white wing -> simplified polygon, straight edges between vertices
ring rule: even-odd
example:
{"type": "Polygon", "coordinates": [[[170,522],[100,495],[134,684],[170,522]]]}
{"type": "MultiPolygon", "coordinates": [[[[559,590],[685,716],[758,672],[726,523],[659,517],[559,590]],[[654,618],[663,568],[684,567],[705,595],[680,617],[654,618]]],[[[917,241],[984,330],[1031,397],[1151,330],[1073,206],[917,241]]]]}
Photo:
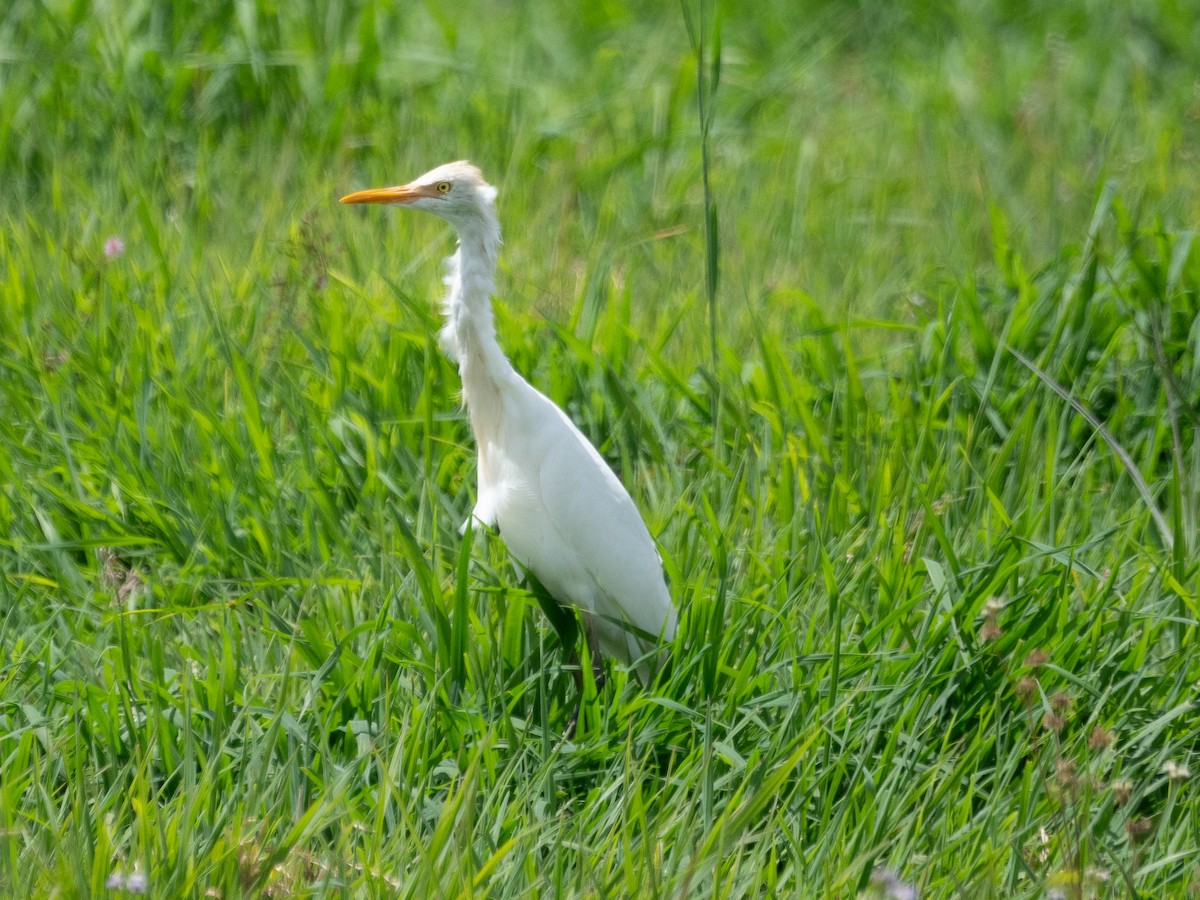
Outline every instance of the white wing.
{"type": "Polygon", "coordinates": [[[506,407],[505,424],[516,429],[523,439],[500,449],[488,462],[504,456],[495,484],[481,485],[480,498],[486,511],[495,511],[502,536],[515,558],[532,571],[558,601],[576,605],[594,614],[602,649],[631,663],[653,647],[636,632],[671,640],[676,629],[676,613],[665,585],[660,558],[633,500],[595,449],[558,407],[526,383],[517,404],[519,411],[506,407]]]}

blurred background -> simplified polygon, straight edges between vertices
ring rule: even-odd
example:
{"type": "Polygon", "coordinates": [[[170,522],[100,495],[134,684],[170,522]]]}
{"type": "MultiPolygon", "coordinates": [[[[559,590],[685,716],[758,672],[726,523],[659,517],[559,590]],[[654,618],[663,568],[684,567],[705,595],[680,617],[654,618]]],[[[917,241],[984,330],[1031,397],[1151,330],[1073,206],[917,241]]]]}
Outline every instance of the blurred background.
{"type": "MultiPolygon", "coordinates": [[[[214,2],[13,2],[0,15],[0,173],[8,230],[38,228],[64,248],[95,248],[109,232],[125,235],[130,255],[210,255],[234,272],[248,266],[257,241],[280,241],[307,214],[318,232],[342,236],[348,216],[333,201],[351,187],[404,181],[444,160],[470,157],[502,189],[501,216],[508,236],[504,293],[516,303],[554,308],[580,291],[581,254],[621,271],[632,283],[637,306],[654,311],[689,303],[703,280],[695,50],[677,5],[642,7],[610,0],[573,9],[556,3],[214,2]]],[[[793,306],[798,291],[833,309],[876,315],[911,294],[986,268],[992,261],[995,217],[1003,217],[1010,246],[1038,267],[1084,236],[1102,184],[1111,178],[1133,218],[1184,227],[1197,218],[1200,121],[1200,20],[1189,2],[953,3],[766,2],[708,10],[707,56],[721,56],[711,131],[713,193],[719,208],[724,302],[761,310],[793,306]]],[[[388,217],[375,217],[377,234],[395,226],[388,217]]]]}

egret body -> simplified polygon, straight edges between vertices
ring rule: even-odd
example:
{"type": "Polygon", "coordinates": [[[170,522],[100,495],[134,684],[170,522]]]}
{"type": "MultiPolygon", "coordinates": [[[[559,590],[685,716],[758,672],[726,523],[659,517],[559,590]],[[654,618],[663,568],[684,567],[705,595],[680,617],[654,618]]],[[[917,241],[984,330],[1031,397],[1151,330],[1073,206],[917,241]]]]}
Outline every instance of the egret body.
{"type": "Polygon", "coordinates": [[[595,665],[600,664],[596,648],[638,667],[644,678],[656,661],[650,651],[676,634],[677,614],[665,584],[660,557],[634,502],[595,448],[558,406],[527,382],[512,366],[496,340],[491,304],[500,234],[494,203],[497,192],[469,162],[453,162],[434,169],[406,185],[360,191],[342,198],[342,202],[390,204],[433,213],[453,225],[458,235],[458,251],[448,259],[441,345],[460,370],[462,392],[478,451],[478,491],[473,518],[498,529],[512,556],[536,578],[559,606],[581,609],[595,665]]]}

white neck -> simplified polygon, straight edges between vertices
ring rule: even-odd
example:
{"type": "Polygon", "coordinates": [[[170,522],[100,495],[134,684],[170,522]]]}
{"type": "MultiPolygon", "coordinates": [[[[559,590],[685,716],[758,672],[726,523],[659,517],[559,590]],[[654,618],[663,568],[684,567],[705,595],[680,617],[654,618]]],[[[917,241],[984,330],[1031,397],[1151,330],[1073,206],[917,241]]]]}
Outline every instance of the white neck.
{"type": "Polygon", "coordinates": [[[442,305],[446,321],[440,335],[442,346],[449,357],[457,362],[462,380],[464,399],[471,413],[473,427],[479,426],[478,417],[495,410],[497,391],[502,384],[517,376],[496,340],[491,302],[500,237],[499,225],[493,210],[488,208],[484,217],[458,223],[459,245],[456,253],[447,260],[447,274],[444,281],[448,289],[442,305]]]}

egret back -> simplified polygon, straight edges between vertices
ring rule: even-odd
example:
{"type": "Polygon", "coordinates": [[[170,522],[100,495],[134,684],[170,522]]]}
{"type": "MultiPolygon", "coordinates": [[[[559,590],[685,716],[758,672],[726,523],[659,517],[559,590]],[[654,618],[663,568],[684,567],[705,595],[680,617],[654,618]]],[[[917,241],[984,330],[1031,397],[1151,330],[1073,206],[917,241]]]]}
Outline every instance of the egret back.
{"type": "Polygon", "coordinates": [[[658,553],[641,516],[627,491],[591,444],[559,407],[519,377],[505,382],[500,392],[502,408],[497,431],[480,439],[480,505],[492,515],[509,550],[520,563],[529,569],[561,604],[577,606],[593,616],[602,650],[630,664],[644,657],[659,639],[672,640],[676,627],[676,613],[667,590],[658,553]]]}

